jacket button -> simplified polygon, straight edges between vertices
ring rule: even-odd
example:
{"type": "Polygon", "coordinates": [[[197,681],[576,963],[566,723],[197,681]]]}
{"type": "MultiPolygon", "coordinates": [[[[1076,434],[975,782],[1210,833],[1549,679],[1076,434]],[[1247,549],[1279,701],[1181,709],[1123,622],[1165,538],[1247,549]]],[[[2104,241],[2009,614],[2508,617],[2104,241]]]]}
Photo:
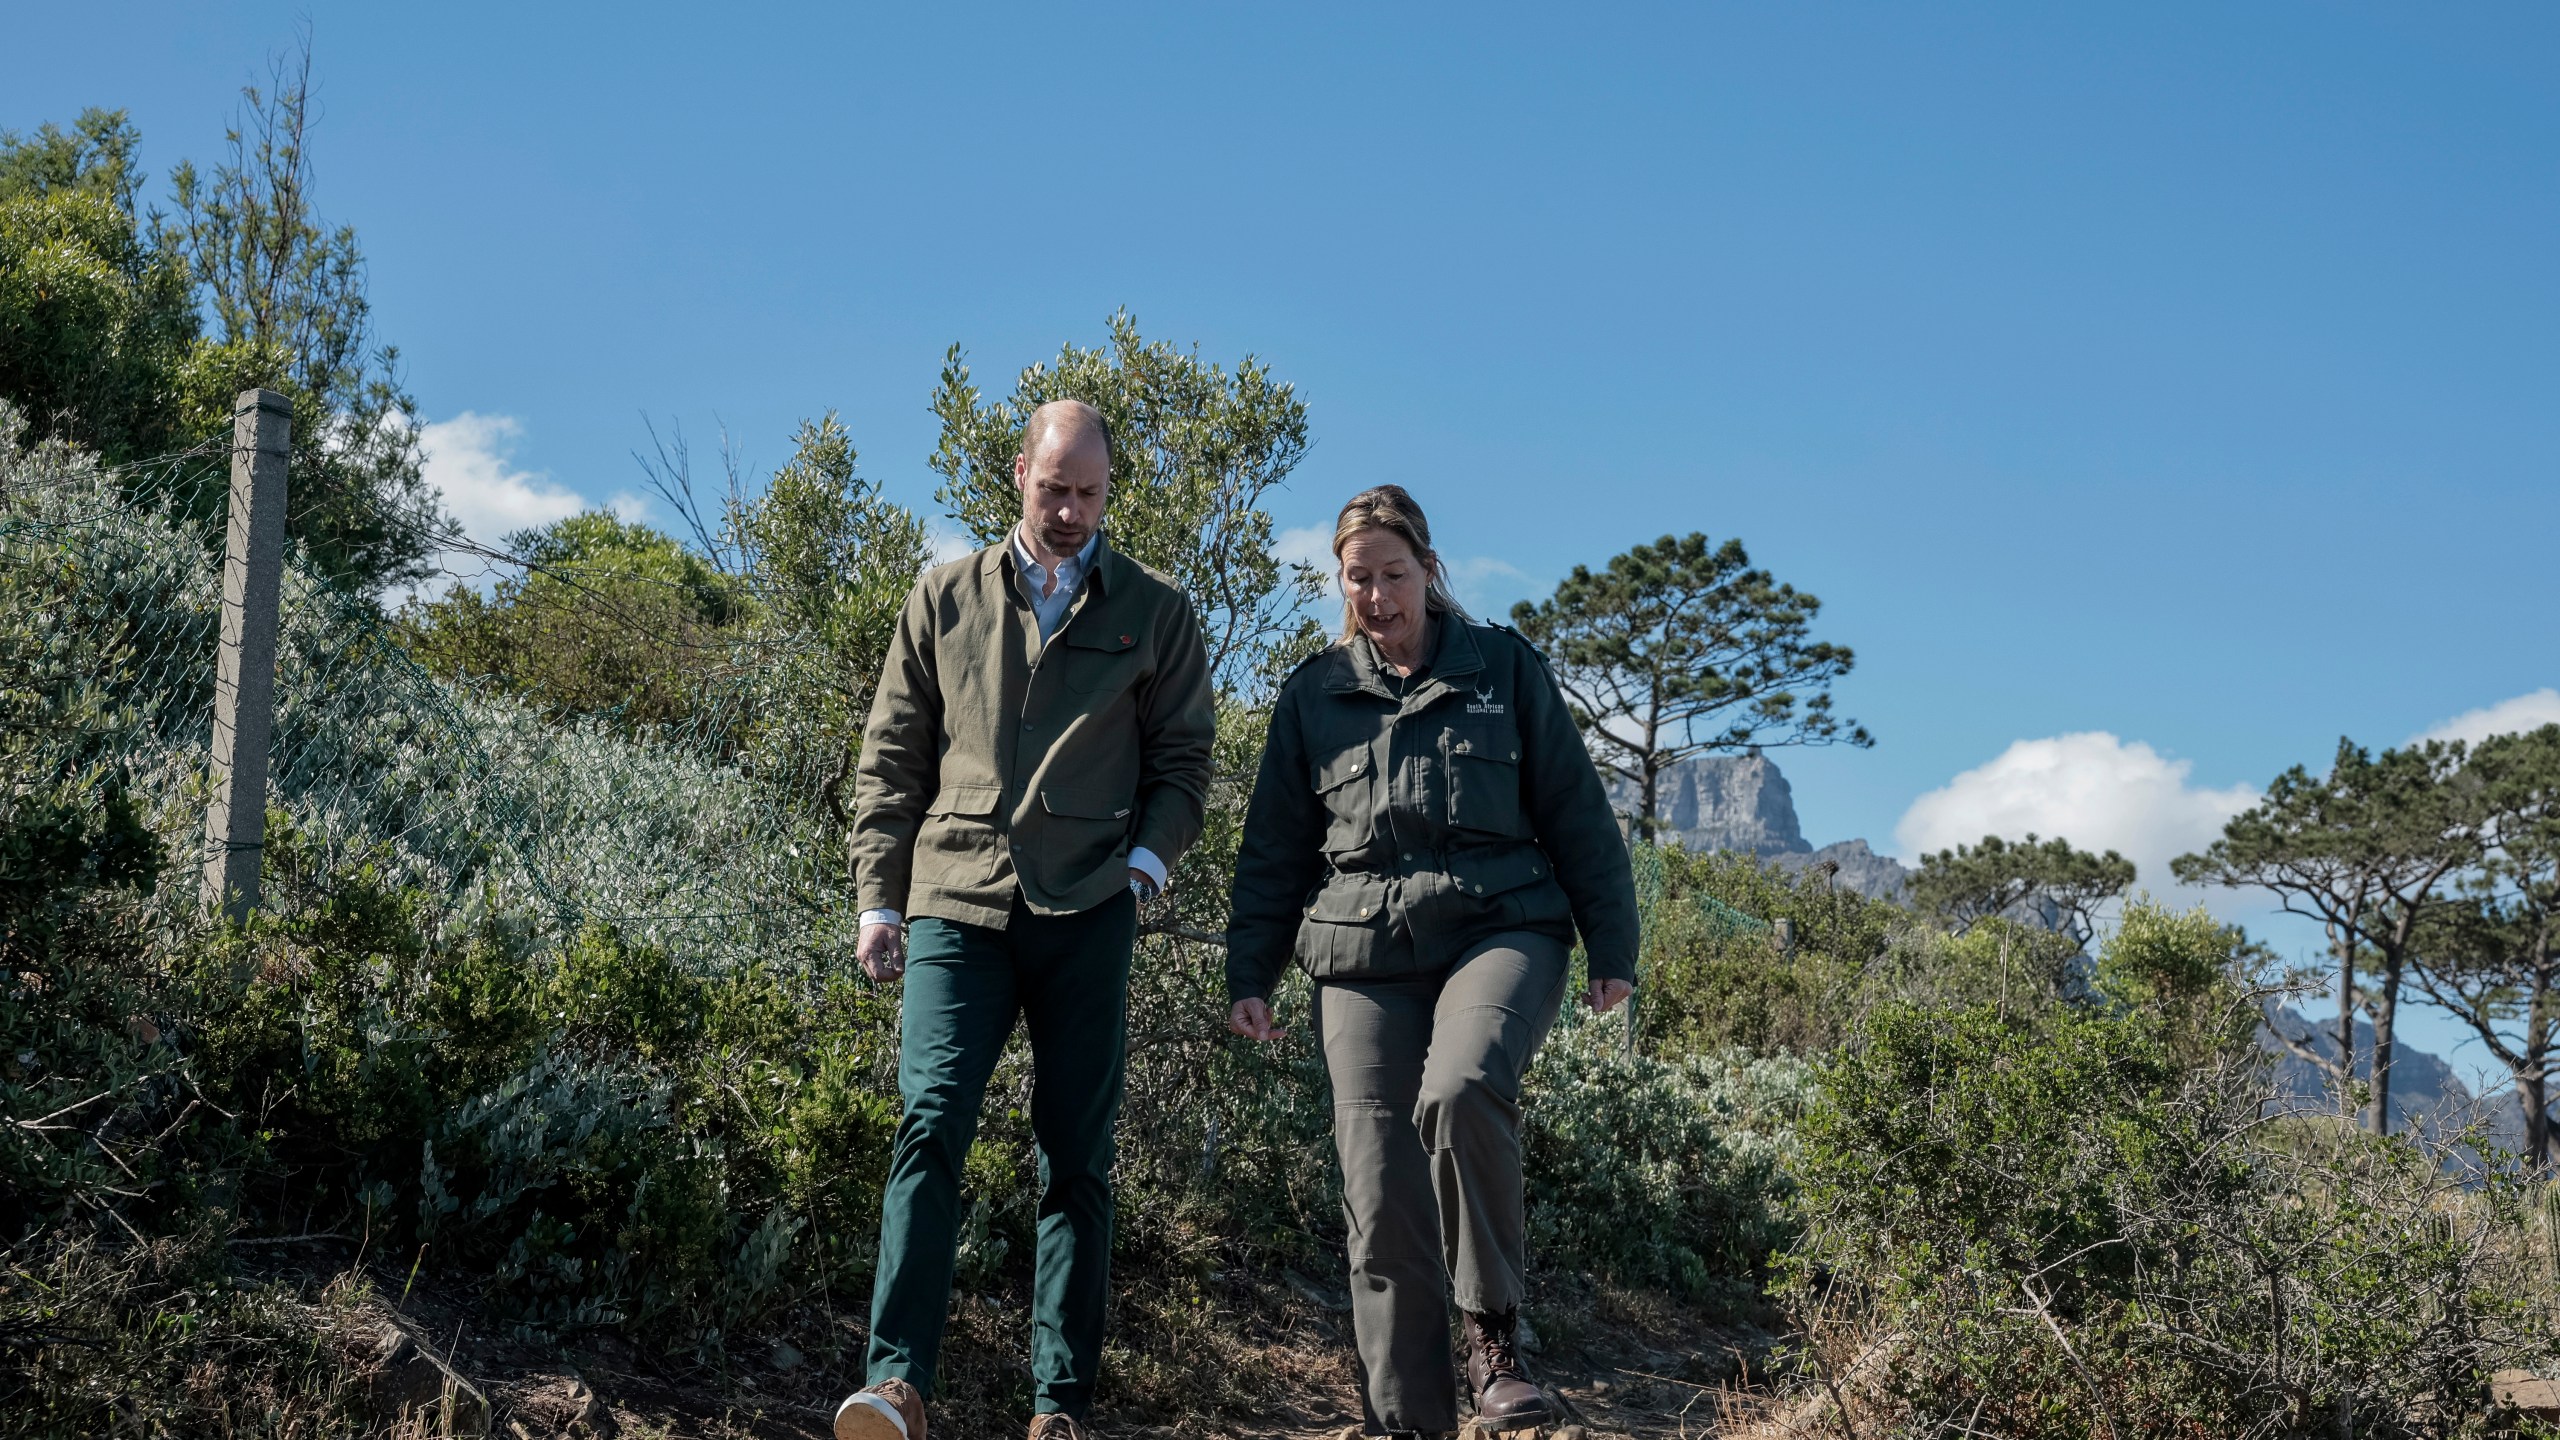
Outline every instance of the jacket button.
{"type": "Polygon", "coordinates": [[[1370,911],[1369,907],[1363,907],[1359,913],[1361,918],[1366,918],[1370,915],[1370,911]]]}
{"type": "Polygon", "coordinates": [[[1475,892],[1479,894],[1483,893],[1484,889],[1483,883],[1479,882],[1473,886],[1475,892]]]}
{"type": "Polygon", "coordinates": [[[1403,852],[1401,856],[1402,861],[1407,862],[1411,862],[1414,858],[1411,852],[1403,852]]]}

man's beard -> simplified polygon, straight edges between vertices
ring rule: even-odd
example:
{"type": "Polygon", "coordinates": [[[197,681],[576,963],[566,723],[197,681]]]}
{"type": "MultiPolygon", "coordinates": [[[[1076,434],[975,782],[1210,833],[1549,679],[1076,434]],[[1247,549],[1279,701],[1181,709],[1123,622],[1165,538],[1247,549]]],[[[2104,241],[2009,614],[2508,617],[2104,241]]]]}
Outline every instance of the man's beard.
{"type": "Polygon", "coordinates": [[[1034,520],[1029,527],[1036,542],[1046,553],[1063,558],[1078,553],[1092,534],[1090,529],[1070,535],[1060,531],[1045,521],[1034,520]]]}

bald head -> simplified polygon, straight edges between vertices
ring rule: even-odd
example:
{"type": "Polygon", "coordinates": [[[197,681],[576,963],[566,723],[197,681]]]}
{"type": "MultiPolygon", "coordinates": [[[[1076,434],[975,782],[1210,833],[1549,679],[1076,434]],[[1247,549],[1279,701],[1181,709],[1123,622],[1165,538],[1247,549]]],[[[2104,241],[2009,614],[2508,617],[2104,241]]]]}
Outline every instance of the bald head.
{"type": "Polygon", "coordinates": [[[1046,564],[1080,552],[1101,524],[1110,482],[1110,437],[1107,423],[1096,408],[1082,401],[1063,400],[1041,405],[1028,419],[1014,473],[1023,499],[1023,532],[1046,564]]]}
{"type": "Polygon", "coordinates": [[[1036,459],[1043,446],[1080,444],[1091,438],[1101,441],[1106,464],[1113,444],[1108,422],[1098,408],[1081,400],[1066,399],[1048,402],[1036,408],[1027,421],[1019,454],[1026,460],[1036,459]]]}

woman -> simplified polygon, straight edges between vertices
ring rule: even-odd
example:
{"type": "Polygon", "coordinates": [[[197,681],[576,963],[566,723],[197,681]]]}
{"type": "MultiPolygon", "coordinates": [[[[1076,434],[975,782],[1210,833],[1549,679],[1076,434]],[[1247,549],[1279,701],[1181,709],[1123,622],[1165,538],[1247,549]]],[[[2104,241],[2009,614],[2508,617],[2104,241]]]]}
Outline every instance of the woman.
{"type": "Polygon", "coordinates": [[[1629,858],[1597,773],[1545,662],[1515,631],[1473,622],[1454,600],[1420,508],[1396,485],[1359,493],[1341,511],[1333,544],[1346,603],[1341,639],[1292,673],[1279,695],[1237,862],[1229,940],[1230,1029],[1264,1042],[1276,1038],[1269,993],[1293,954],[1314,981],[1312,1018],[1333,1087],[1336,1142],[1344,1177],[1354,1324],[1369,1433],[1447,1433],[1459,1426],[1446,1314],[1452,1280],[1468,1334],[1468,1375],[1479,1417],[1495,1430],[1544,1425],[1554,1413],[1517,1358],[1517,1309],[1525,1293],[1519,1099],[1522,1074],[1559,1011],[1577,928],[1589,959],[1584,1004],[1606,1011],[1631,993],[1638,928],[1629,858]]]}

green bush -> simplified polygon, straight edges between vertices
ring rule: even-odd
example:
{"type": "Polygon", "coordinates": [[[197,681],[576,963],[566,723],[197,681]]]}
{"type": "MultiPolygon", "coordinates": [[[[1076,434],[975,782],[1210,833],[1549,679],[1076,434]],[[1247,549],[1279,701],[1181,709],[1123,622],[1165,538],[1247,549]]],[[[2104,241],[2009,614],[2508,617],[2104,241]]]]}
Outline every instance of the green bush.
{"type": "Polygon", "coordinates": [[[2086,1437],[2098,1415],[2121,1435],[2293,1434],[2339,1425],[2362,1435],[2444,1434],[2471,1413],[2492,1368],[2548,1356],[2553,1338],[2532,1312],[2516,1182],[2508,1176],[2450,1174],[2444,1150],[2306,1120],[2271,1126],[2262,1061],[2229,1011],[2255,1012],[2245,983],[2256,957],[2233,930],[2137,902],[2099,962],[2099,986],[2083,1001],[2028,1011],[1988,1005],[1891,1004],[1869,1015],[1856,1042],[1821,1067],[1820,1098],[1804,1120],[1799,1168],[1805,1236],[1790,1265],[1789,1291],[1806,1335],[1806,1357],[1868,1433],[2086,1437]]]}
{"type": "Polygon", "coordinates": [[[1784,1207],[1794,1119],[1810,1091],[1810,1067],[1792,1058],[1755,1059],[1739,1053],[1665,1060],[1627,1052],[1622,1025],[1569,1010],[1543,1047],[1524,1085],[1524,1165],[1532,1258],[1542,1268],[1597,1273],[1615,1281],[1731,1303],[1758,1293],[1772,1257],[1794,1238],[1784,1207]]]}
{"type": "Polygon", "coordinates": [[[2003,919],[1986,920],[1955,937],[1890,903],[1833,888],[1817,873],[1776,869],[1749,855],[1647,846],[1639,854],[1639,866],[1660,868],[1661,891],[1648,907],[1638,1013],[1643,1047],[1661,1054],[1702,1054],[1736,1048],[1755,1053],[1821,1054],[1848,1042],[1877,1005],[1912,999],[2036,1008],[2051,1004],[2074,985],[2076,944],[2064,936],[2003,919]],[[1781,923],[1791,940],[1780,944],[1781,923]]]}

